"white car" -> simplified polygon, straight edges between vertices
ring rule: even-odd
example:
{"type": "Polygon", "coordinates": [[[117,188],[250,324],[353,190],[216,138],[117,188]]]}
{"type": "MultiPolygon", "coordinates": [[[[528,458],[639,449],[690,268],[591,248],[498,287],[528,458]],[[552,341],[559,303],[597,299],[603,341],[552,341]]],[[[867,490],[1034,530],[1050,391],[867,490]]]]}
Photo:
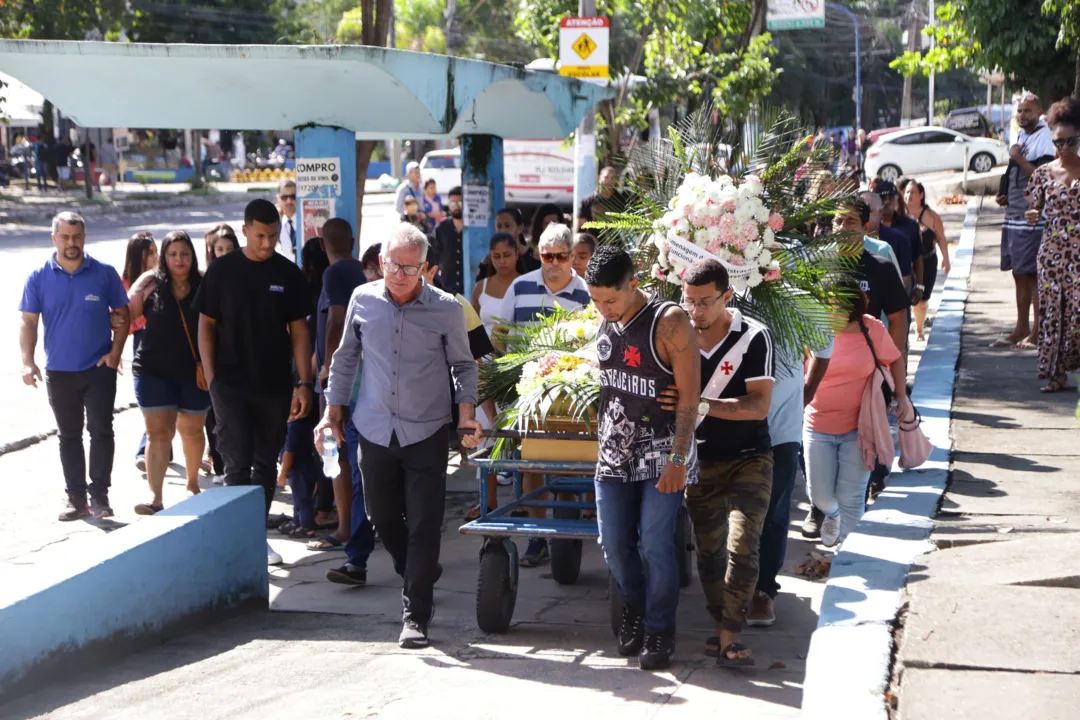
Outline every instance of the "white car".
{"type": "Polygon", "coordinates": [[[941,127],[918,127],[896,132],[883,137],[868,149],[865,165],[866,175],[893,182],[902,175],[910,175],[949,170],[963,170],[966,156],[969,169],[978,173],[988,172],[996,165],[1007,164],[1009,160],[1007,144],[999,140],[988,138],[975,138],[941,127]]]}
{"type": "MultiPolygon", "coordinates": [[[[505,194],[506,204],[517,206],[536,206],[551,202],[566,209],[572,206],[576,173],[573,144],[557,139],[505,139],[503,145],[505,194]]],[[[461,148],[427,152],[420,163],[422,182],[434,177],[437,190],[444,199],[451,188],[461,184],[461,148]]]]}
{"type": "Polygon", "coordinates": [[[461,185],[461,160],[459,148],[444,150],[437,150],[426,153],[420,163],[422,185],[430,179],[434,179],[436,183],[436,190],[446,203],[449,191],[453,188],[461,185]]]}

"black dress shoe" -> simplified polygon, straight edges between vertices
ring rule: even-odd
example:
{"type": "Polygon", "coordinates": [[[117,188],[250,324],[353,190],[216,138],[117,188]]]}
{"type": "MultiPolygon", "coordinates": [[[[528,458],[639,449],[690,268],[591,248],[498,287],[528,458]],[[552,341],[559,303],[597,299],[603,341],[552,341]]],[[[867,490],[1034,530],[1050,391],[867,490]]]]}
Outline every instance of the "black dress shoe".
{"type": "Polygon", "coordinates": [[[639,665],[641,670],[659,670],[669,668],[671,664],[671,658],[675,649],[674,632],[665,632],[661,633],[646,633],[644,644],[639,656],[639,665]]]}
{"type": "Polygon", "coordinates": [[[326,576],[328,581],[333,583],[351,586],[362,586],[366,585],[366,569],[362,569],[347,563],[339,568],[328,570],[326,576]]]}

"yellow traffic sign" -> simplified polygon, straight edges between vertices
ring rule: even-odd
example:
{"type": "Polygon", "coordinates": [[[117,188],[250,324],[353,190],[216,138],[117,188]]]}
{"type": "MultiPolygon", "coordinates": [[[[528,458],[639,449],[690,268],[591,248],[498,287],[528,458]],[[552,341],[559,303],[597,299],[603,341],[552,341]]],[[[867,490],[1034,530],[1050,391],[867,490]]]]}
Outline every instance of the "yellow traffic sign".
{"type": "Polygon", "coordinates": [[[573,44],[572,48],[579,57],[586,59],[596,50],[597,46],[595,42],[588,35],[583,33],[573,44]]]}

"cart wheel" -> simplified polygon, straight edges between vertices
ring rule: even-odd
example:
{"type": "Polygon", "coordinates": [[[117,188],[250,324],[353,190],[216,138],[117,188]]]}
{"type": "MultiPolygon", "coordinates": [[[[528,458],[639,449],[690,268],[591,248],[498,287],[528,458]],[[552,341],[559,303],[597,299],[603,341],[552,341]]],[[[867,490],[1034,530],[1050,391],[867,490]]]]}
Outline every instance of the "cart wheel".
{"type": "Polygon", "coordinates": [[[687,509],[683,506],[678,512],[676,527],[676,545],[680,587],[685,588],[689,587],[692,581],[692,562],[693,540],[690,522],[687,509]]]}
{"type": "Polygon", "coordinates": [[[618,590],[617,583],[613,575],[609,572],[608,585],[610,625],[614,636],[618,637],[622,620],[623,602],[618,590]]]}
{"type": "Polygon", "coordinates": [[[477,590],[476,613],[478,627],[484,632],[500,634],[506,633],[510,626],[516,602],[517,584],[511,566],[511,556],[499,538],[488,539],[481,553],[477,590]]]}
{"type": "MultiPolygon", "coordinates": [[[[579,540],[556,538],[549,541],[549,547],[552,575],[553,579],[560,585],[572,585],[577,582],[580,571],[583,548],[583,542],[579,540]]],[[[580,510],[572,508],[555,508],[553,513],[554,519],[563,519],[576,520],[580,518],[580,510]]]]}

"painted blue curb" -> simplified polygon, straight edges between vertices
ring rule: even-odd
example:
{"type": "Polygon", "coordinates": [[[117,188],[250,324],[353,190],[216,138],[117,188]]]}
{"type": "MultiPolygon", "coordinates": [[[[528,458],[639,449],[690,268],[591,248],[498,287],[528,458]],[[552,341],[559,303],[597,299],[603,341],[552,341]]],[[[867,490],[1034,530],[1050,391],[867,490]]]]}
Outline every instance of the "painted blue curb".
{"type": "Polygon", "coordinates": [[[204,492],[162,512],[102,536],[68,540],[73,545],[62,566],[54,564],[38,568],[25,582],[0,587],[0,697],[29,675],[48,677],[54,665],[75,660],[89,662],[82,652],[94,649],[109,650],[141,637],[156,635],[178,622],[243,605],[266,606],[268,599],[264,491],[258,487],[227,487],[204,492]]]}
{"type": "Polygon", "coordinates": [[[934,548],[929,539],[934,524],[931,518],[945,489],[951,453],[950,418],[955,378],[981,198],[970,198],[951,271],[940,294],[930,300],[937,304],[931,336],[915,376],[913,401],[923,414],[922,429],[935,448],[928,462],[915,471],[901,471],[895,465],[886,490],[871,507],[837,553],[824,592],[818,626],[811,638],[804,681],[802,717],[812,720],[887,720],[888,713],[884,695],[889,681],[892,644],[892,624],[901,605],[907,575],[915,559],[934,548]]]}

